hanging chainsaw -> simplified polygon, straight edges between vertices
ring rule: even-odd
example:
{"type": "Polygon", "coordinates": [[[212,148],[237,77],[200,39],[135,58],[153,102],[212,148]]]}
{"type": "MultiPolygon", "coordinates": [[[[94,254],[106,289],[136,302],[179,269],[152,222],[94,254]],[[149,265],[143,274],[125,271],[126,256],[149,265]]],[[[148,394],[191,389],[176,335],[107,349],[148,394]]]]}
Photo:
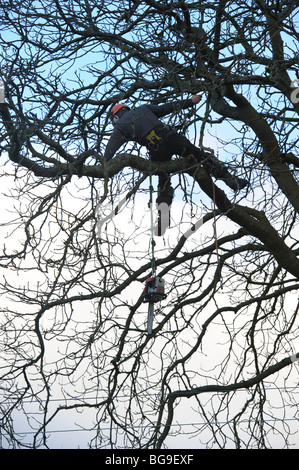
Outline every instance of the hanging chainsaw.
{"type": "Polygon", "coordinates": [[[150,161],[150,199],[149,204],[151,212],[151,244],[152,252],[151,265],[152,271],[150,277],[146,279],[143,294],[143,302],[148,304],[147,332],[150,336],[152,333],[153,322],[154,312],[154,304],[159,301],[165,299],[167,295],[165,294],[164,281],[161,276],[156,276],[155,256],[154,249],[155,245],[154,234],[153,205],[153,189],[152,182],[151,165],[150,161]]]}
{"type": "Polygon", "coordinates": [[[152,333],[153,320],[154,312],[154,304],[159,301],[165,299],[167,295],[165,294],[164,285],[164,281],[162,277],[156,276],[153,272],[153,275],[146,280],[143,294],[144,296],[143,302],[148,304],[147,332],[150,336],[152,333]]]}

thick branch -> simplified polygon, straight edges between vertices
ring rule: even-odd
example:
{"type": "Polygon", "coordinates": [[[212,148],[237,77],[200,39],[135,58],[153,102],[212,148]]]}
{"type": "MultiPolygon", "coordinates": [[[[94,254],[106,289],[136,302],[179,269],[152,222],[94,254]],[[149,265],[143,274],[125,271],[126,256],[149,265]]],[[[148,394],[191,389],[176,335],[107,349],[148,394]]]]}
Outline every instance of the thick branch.
{"type": "Polygon", "coordinates": [[[176,399],[185,397],[190,398],[190,397],[204,393],[225,393],[235,391],[241,389],[248,389],[261,382],[272,374],[276,373],[285,367],[290,365],[299,359],[299,352],[293,356],[288,357],[273,365],[250,379],[227,385],[221,385],[215,384],[192,388],[191,390],[178,390],[170,393],[167,398],[168,413],[168,417],[164,427],[164,429],[159,439],[157,448],[160,448],[170,430],[174,414],[174,404],[176,399]]]}
{"type": "MultiPolygon", "coordinates": [[[[286,245],[277,232],[272,226],[266,217],[264,213],[236,204],[232,204],[226,196],[224,192],[215,185],[215,201],[220,211],[233,221],[248,231],[252,235],[264,243],[281,267],[285,269],[299,280],[299,261],[295,253],[286,245]]],[[[190,173],[209,197],[213,200],[213,188],[210,179],[203,169],[193,169],[190,173]]]]}
{"type": "MultiPolygon", "coordinates": [[[[273,131],[265,119],[260,115],[243,95],[236,93],[233,87],[226,87],[226,96],[235,103],[236,108],[228,105],[222,105],[221,111],[226,115],[239,120],[247,124],[256,134],[263,149],[262,162],[267,165],[273,177],[276,181],[280,188],[289,200],[297,212],[299,212],[299,188],[297,183],[288,167],[281,159],[281,153],[277,139],[273,131]]],[[[221,101],[216,105],[216,99],[213,104],[219,108],[221,101]]]]}

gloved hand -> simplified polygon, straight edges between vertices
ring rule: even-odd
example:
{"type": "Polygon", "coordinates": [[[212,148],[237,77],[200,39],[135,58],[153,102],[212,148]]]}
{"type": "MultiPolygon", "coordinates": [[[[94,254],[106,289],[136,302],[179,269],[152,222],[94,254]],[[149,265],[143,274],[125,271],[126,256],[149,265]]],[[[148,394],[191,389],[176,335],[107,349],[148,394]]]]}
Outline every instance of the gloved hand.
{"type": "Polygon", "coordinates": [[[237,178],[238,189],[242,190],[243,189],[250,185],[249,181],[248,181],[245,179],[241,178],[237,178]]]}
{"type": "Polygon", "coordinates": [[[234,178],[232,177],[227,180],[224,180],[225,182],[232,190],[237,191],[241,190],[248,186],[249,186],[250,183],[246,180],[238,177],[234,178]]]}
{"type": "Polygon", "coordinates": [[[192,103],[195,104],[199,103],[202,97],[202,95],[193,95],[191,98],[192,103]]]}

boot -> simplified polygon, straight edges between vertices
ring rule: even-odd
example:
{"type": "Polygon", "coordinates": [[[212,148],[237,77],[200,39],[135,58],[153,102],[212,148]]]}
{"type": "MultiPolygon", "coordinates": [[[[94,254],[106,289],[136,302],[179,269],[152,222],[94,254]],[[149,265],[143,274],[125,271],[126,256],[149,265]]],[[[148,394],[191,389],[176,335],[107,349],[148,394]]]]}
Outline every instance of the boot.
{"type": "Polygon", "coordinates": [[[173,190],[172,186],[169,185],[167,186],[161,190],[161,188],[159,188],[159,191],[158,196],[156,200],[156,204],[158,205],[162,203],[166,203],[169,207],[171,205],[174,193],[174,188],[173,190]]]}
{"type": "Polygon", "coordinates": [[[229,188],[235,191],[238,191],[245,188],[247,186],[249,186],[249,182],[244,179],[232,176],[228,170],[222,162],[217,159],[214,155],[205,153],[205,160],[203,160],[203,165],[206,170],[213,176],[217,179],[224,181],[229,188]]]}
{"type": "Polygon", "coordinates": [[[168,180],[167,184],[162,187],[159,184],[158,192],[158,196],[156,200],[157,210],[158,208],[158,222],[155,233],[156,235],[160,236],[164,235],[166,229],[170,227],[170,210],[174,194],[174,190],[168,180]]]}

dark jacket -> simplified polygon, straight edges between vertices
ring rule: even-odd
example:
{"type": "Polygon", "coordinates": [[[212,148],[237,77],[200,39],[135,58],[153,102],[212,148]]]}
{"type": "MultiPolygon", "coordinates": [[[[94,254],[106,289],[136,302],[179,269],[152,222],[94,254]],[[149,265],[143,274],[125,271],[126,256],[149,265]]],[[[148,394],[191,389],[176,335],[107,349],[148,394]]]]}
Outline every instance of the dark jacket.
{"type": "Polygon", "coordinates": [[[150,133],[154,129],[163,139],[176,131],[165,125],[159,118],[179,110],[194,106],[190,98],[188,99],[160,105],[144,105],[130,110],[126,109],[120,112],[120,116],[111,135],[105,150],[104,158],[108,161],[112,158],[118,149],[124,144],[129,141],[134,141],[145,146],[149,143],[146,138],[150,133]]]}

